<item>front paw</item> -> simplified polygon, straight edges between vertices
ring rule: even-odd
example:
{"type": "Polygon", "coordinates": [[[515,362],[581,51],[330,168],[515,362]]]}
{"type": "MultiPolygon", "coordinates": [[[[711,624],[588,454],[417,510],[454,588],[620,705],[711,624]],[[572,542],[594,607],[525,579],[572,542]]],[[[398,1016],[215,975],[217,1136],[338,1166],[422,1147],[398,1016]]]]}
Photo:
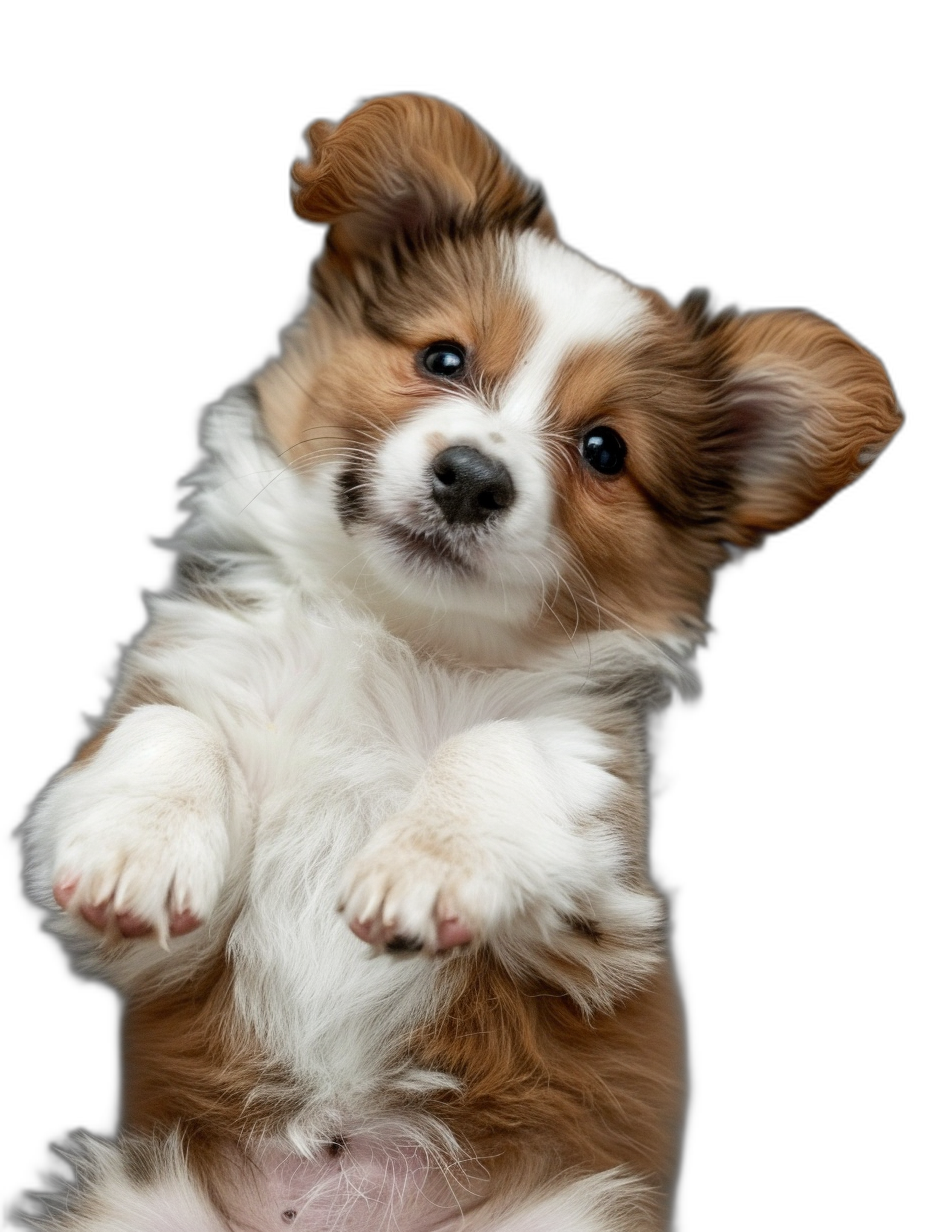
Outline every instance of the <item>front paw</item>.
{"type": "Polygon", "coordinates": [[[231,855],[230,830],[241,788],[222,745],[201,720],[176,706],[152,705],[133,711],[116,725],[93,755],[59,776],[39,801],[29,824],[30,883],[45,902],[51,887],[55,903],[89,936],[88,925],[110,939],[152,937],[162,941],[194,931],[213,911],[227,876],[231,855]]]}
{"type": "Polygon", "coordinates": [[[488,882],[482,885],[473,861],[452,842],[424,832],[394,826],[378,834],[349,866],[343,882],[339,906],[355,935],[379,951],[440,953],[464,947],[485,935],[492,916],[488,882]]]}
{"type": "Polygon", "coordinates": [[[221,843],[222,819],[198,816],[180,802],[156,799],[111,801],[105,811],[90,814],[60,842],[53,874],[53,892],[56,903],[72,917],[79,917],[106,936],[129,938],[155,937],[164,945],[168,938],[189,934],[210,916],[225,878],[225,861],[221,843]]]}

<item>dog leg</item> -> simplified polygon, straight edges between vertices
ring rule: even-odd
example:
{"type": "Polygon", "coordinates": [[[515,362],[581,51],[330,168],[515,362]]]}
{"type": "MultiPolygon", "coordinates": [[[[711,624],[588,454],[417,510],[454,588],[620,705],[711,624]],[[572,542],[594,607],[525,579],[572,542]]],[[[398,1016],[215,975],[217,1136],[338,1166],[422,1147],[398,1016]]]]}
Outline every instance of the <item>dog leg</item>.
{"type": "Polygon", "coordinates": [[[58,927],[80,942],[105,942],[117,961],[123,939],[152,938],[167,946],[168,939],[190,933],[212,915],[226,880],[244,815],[244,789],[238,772],[217,735],[200,719],[177,706],[149,705],[133,710],[114,727],[91,758],[78,761],[54,781],[37,805],[28,827],[32,879],[37,898],[49,900],[49,888],[64,914],[58,927]]]}
{"type": "Polygon", "coordinates": [[[666,1223],[653,1209],[647,1186],[619,1168],[579,1180],[525,1205],[510,1213],[493,1217],[482,1212],[463,1225],[461,1232],[662,1232],[666,1223]]]}
{"type": "Polygon", "coordinates": [[[62,1182],[57,1192],[30,1196],[30,1208],[20,1213],[19,1221],[36,1232],[228,1232],[227,1227],[188,1172],[181,1143],[174,1135],[161,1142],[134,1140],[107,1142],[82,1133],[74,1135],[69,1145],[59,1152],[72,1166],[76,1179],[71,1183],[62,1182]]]}
{"type": "Polygon", "coordinates": [[[346,872],[341,904],[352,931],[378,949],[439,952],[477,942],[548,941],[576,926],[593,936],[601,927],[649,931],[659,920],[660,908],[654,895],[623,883],[626,860],[617,827],[606,819],[622,806],[623,784],[605,768],[611,753],[604,739],[587,726],[568,720],[545,720],[489,722],[448,741],[436,751],[404,810],[380,827],[346,872]]]}

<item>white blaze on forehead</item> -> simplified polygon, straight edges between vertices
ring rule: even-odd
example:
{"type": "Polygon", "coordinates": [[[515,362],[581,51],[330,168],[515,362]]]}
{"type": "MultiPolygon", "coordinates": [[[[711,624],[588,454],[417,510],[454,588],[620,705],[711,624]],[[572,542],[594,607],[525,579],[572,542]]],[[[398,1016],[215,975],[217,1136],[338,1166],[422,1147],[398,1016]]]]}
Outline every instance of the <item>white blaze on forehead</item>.
{"type": "Polygon", "coordinates": [[[639,291],[616,274],[602,268],[563,245],[529,232],[516,239],[513,252],[513,273],[517,291],[533,308],[539,321],[538,331],[499,400],[502,417],[512,422],[538,423],[545,409],[548,395],[563,360],[579,346],[619,340],[632,336],[649,316],[649,305],[639,291]]]}

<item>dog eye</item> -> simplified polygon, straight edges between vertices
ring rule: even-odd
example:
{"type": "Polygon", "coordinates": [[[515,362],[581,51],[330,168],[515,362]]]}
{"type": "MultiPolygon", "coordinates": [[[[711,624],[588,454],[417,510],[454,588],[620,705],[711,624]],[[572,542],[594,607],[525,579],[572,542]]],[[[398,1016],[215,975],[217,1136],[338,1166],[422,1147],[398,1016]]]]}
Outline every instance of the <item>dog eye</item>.
{"type": "Polygon", "coordinates": [[[466,350],[456,342],[440,341],[431,344],[421,351],[419,357],[420,364],[429,374],[449,379],[455,379],[464,374],[466,350]]]}
{"type": "Polygon", "coordinates": [[[594,470],[601,474],[610,476],[618,474],[624,468],[627,452],[627,447],[624,440],[618,433],[608,426],[596,426],[585,433],[581,442],[581,453],[586,463],[594,470]]]}

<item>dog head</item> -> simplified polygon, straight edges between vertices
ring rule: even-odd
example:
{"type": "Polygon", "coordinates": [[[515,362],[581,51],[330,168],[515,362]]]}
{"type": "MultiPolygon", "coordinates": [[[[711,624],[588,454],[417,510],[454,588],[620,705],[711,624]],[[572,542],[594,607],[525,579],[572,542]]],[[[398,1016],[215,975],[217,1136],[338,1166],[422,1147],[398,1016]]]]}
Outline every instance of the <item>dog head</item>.
{"type": "Polygon", "coordinates": [[[258,391],[267,427],[292,467],[326,489],[353,558],[387,592],[433,609],[506,623],[528,635],[557,640],[584,631],[629,627],[650,637],[696,640],[701,635],[713,568],[726,558],[726,544],[746,546],[807,516],[868,466],[902,421],[880,361],[831,323],[799,309],[709,316],[706,295],[693,292],[678,309],[561,243],[544,196],[465,115],[436,99],[403,94],[369,101],[336,126],[318,121],[308,131],[312,157],[293,166],[293,201],[300,217],[330,225],[325,250],[313,269],[311,305],[285,338],[283,355],[259,377],[258,391]]]}

